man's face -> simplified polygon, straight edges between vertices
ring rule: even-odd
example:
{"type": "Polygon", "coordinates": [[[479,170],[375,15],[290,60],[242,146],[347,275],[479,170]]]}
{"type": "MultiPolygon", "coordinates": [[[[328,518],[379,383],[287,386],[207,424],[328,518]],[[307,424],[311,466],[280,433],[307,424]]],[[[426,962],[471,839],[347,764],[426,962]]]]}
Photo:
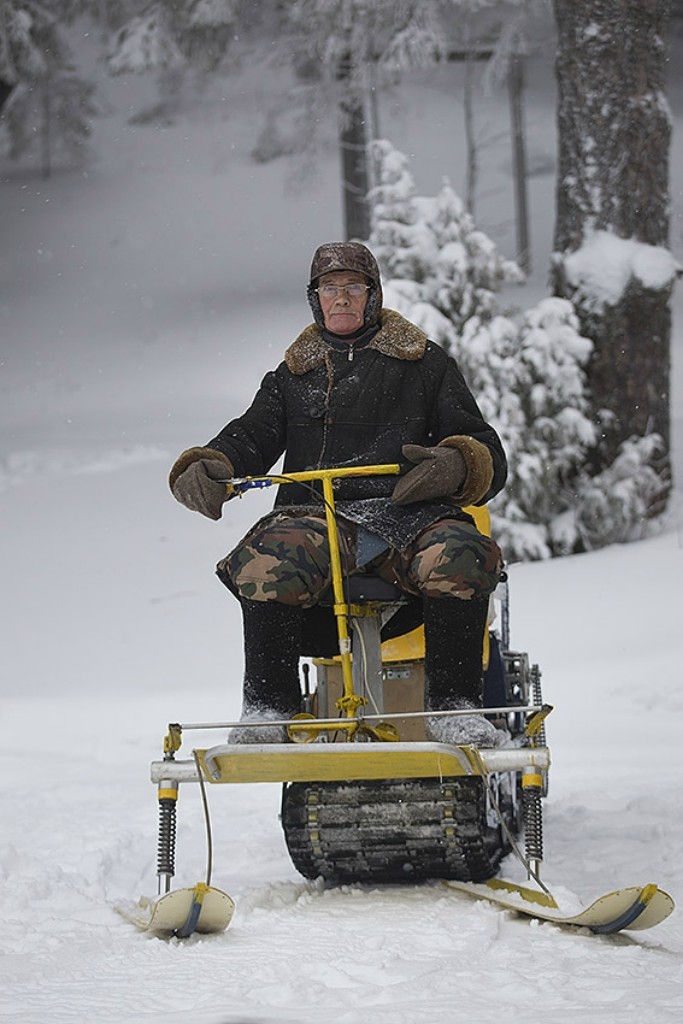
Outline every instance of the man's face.
{"type": "Polygon", "coordinates": [[[336,271],[321,276],[317,285],[320,304],[326,328],[335,334],[344,335],[351,334],[359,329],[363,324],[368,295],[367,279],[361,273],[350,271],[336,271]],[[343,286],[352,286],[351,291],[359,291],[357,295],[349,293],[343,286]]]}

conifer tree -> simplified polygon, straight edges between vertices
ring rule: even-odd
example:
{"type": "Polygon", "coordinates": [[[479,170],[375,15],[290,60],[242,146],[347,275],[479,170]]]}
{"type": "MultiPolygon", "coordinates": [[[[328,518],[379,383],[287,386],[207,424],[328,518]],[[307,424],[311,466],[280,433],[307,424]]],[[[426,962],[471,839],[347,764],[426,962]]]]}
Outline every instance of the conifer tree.
{"type": "Polygon", "coordinates": [[[509,458],[509,482],[491,505],[493,530],[509,560],[546,558],[595,548],[641,536],[648,508],[661,485],[650,463],[657,446],[655,437],[635,438],[621,448],[615,459],[595,475],[589,458],[598,440],[599,426],[592,412],[586,372],[593,354],[593,342],[583,335],[573,304],[564,298],[547,298],[525,312],[499,312],[496,293],[504,282],[520,279],[517,266],[502,257],[491,240],[478,229],[453,190],[446,184],[436,197],[417,196],[407,158],[385,140],[375,144],[377,185],[371,193],[373,228],[369,242],[383,269],[385,300],[423,328],[431,339],[448,349],[459,364],[486,417],[499,431],[509,458]]]}
{"type": "Polygon", "coordinates": [[[27,153],[39,153],[44,177],[50,176],[55,158],[63,153],[70,162],[80,162],[83,158],[96,108],[94,100],[94,86],[76,73],[64,26],[82,7],[82,3],[67,0],[61,5],[55,0],[0,0],[0,78],[11,86],[0,120],[8,156],[17,158],[27,153]]]}
{"type": "Polygon", "coordinates": [[[161,72],[188,67],[203,71],[215,71],[226,54],[239,16],[240,0],[152,0],[137,6],[136,12],[119,26],[109,42],[108,67],[115,74],[151,71],[161,72]]]}
{"type": "Polygon", "coordinates": [[[377,140],[371,148],[376,184],[370,193],[372,224],[370,242],[390,281],[389,288],[395,304],[411,319],[422,327],[447,350],[453,345],[466,320],[476,315],[482,318],[491,316],[494,309],[494,294],[506,282],[521,281],[522,275],[515,263],[505,259],[486,235],[477,229],[461,200],[446,181],[435,197],[417,196],[406,158],[386,140],[377,140]]]}
{"type": "Polygon", "coordinates": [[[670,0],[582,0],[554,0],[558,37],[557,77],[558,93],[559,165],[557,184],[557,214],[553,268],[556,293],[572,300],[584,331],[595,343],[588,371],[593,415],[600,425],[599,438],[591,457],[595,472],[633,463],[625,454],[650,449],[650,482],[654,473],[661,479],[658,491],[649,490],[651,516],[663,511],[671,488],[670,447],[670,295],[679,269],[668,250],[669,214],[668,159],[671,124],[664,91],[670,0]],[[614,269],[608,282],[601,269],[608,264],[614,269]]]}

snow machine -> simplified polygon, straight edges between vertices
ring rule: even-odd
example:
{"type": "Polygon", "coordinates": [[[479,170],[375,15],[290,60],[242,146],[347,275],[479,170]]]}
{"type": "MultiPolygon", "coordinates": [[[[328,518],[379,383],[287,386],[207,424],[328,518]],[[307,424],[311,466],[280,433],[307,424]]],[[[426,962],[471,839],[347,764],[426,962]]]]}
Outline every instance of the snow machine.
{"type": "MultiPolygon", "coordinates": [[[[542,805],[551,758],[545,740],[545,720],[552,709],[541,701],[541,672],[525,653],[510,649],[507,583],[503,582],[493,596],[500,609],[496,632],[488,630],[484,645],[484,713],[510,733],[509,745],[492,749],[428,742],[424,729],[424,637],[421,627],[381,641],[392,621],[399,620],[406,596],[381,579],[363,575],[344,578],[337,532],[333,480],[350,475],[398,474],[398,465],[330,469],[230,480],[230,486],[240,491],[290,482],[316,483],[322,490],[331,554],[333,605],[339,647],[335,657],[313,659],[316,681],[311,682],[310,663],[303,664],[302,711],[285,724],[290,742],[279,744],[222,743],[195,747],[189,760],[177,757],[186,733],[249,727],[237,722],[170,724],[163,745],[163,757],[151,764],[151,778],[158,788],[159,822],[157,869],[159,898],[142,900],[127,916],[140,927],[165,936],[220,931],[229,925],[234,906],[230,896],[211,885],[213,845],[207,795],[216,785],[265,782],[283,784],[281,822],[291,860],[302,876],[331,883],[402,883],[432,879],[530,915],[602,931],[651,926],[671,913],[672,899],[652,884],[611,893],[577,915],[565,915],[539,876],[543,853],[542,805]],[[180,785],[198,783],[205,814],[209,855],[206,880],[188,888],[170,891],[175,871],[176,810],[180,785]],[[502,859],[513,850],[536,887],[529,888],[496,878],[502,859]]],[[[481,532],[489,532],[487,509],[469,508],[481,532]]]]}

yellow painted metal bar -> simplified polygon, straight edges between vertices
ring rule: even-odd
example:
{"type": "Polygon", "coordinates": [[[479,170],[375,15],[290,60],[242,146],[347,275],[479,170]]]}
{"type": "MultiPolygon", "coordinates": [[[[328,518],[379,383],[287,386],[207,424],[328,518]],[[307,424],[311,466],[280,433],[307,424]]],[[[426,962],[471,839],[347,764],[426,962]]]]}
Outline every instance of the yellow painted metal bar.
{"type": "Polygon", "coordinates": [[[168,734],[164,737],[163,746],[164,754],[174,754],[180,749],[182,742],[182,727],[177,723],[170,723],[168,727],[168,734]]]}
{"type": "MultiPolygon", "coordinates": [[[[324,481],[350,477],[386,475],[397,475],[400,471],[399,464],[385,464],[362,466],[352,466],[291,472],[287,472],[280,474],[271,474],[274,482],[304,482],[318,480],[324,481]]],[[[263,477],[248,477],[244,479],[268,479],[267,475],[263,477]]]]}
{"type": "Polygon", "coordinates": [[[326,745],[319,751],[310,746],[303,747],[292,744],[290,749],[279,748],[275,754],[269,753],[265,757],[262,750],[249,751],[243,747],[238,756],[219,753],[207,760],[208,750],[196,751],[205,778],[211,783],[293,782],[409,778],[441,778],[476,774],[475,769],[461,750],[437,751],[416,744],[408,751],[403,743],[397,751],[392,744],[368,744],[326,745]]]}
{"type": "Polygon", "coordinates": [[[351,651],[347,617],[349,610],[344,598],[342,569],[337,526],[335,516],[335,505],[332,477],[326,476],[322,480],[329,545],[332,582],[334,601],[334,612],[336,619],[342,675],[344,708],[348,717],[354,717],[357,706],[354,706],[354,693],[352,677],[351,651]]]}
{"type": "Polygon", "coordinates": [[[534,740],[540,735],[545,720],[552,711],[554,706],[547,704],[543,704],[540,711],[535,712],[527,721],[525,729],[525,737],[534,740]]]}

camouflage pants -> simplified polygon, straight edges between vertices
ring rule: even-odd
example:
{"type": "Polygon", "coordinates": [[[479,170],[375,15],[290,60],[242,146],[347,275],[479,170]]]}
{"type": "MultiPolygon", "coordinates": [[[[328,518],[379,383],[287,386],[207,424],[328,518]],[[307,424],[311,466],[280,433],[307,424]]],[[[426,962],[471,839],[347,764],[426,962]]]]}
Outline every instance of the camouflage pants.
{"type": "MultiPolygon", "coordinates": [[[[501,573],[502,561],[500,550],[494,540],[481,534],[473,524],[456,520],[442,519],[427,528],[404,550],[390,548],[359,569],[355,562],[356,526],[345,521],[339,523],[339,540],[343,573],[350,575],[364,572],[379,576],[411,594],[430,598],[453,597],[467,600],[486,598],[495,588],[501,573]]],[[[324,516],[310,515],[294,517],[283,514],[255,527],[219,565],[219,573],[227,574],[241,597],[257,601],[277,601],[284,604],[310,608],[329,595],[331,584],[329,547],[324,516]]]]}

